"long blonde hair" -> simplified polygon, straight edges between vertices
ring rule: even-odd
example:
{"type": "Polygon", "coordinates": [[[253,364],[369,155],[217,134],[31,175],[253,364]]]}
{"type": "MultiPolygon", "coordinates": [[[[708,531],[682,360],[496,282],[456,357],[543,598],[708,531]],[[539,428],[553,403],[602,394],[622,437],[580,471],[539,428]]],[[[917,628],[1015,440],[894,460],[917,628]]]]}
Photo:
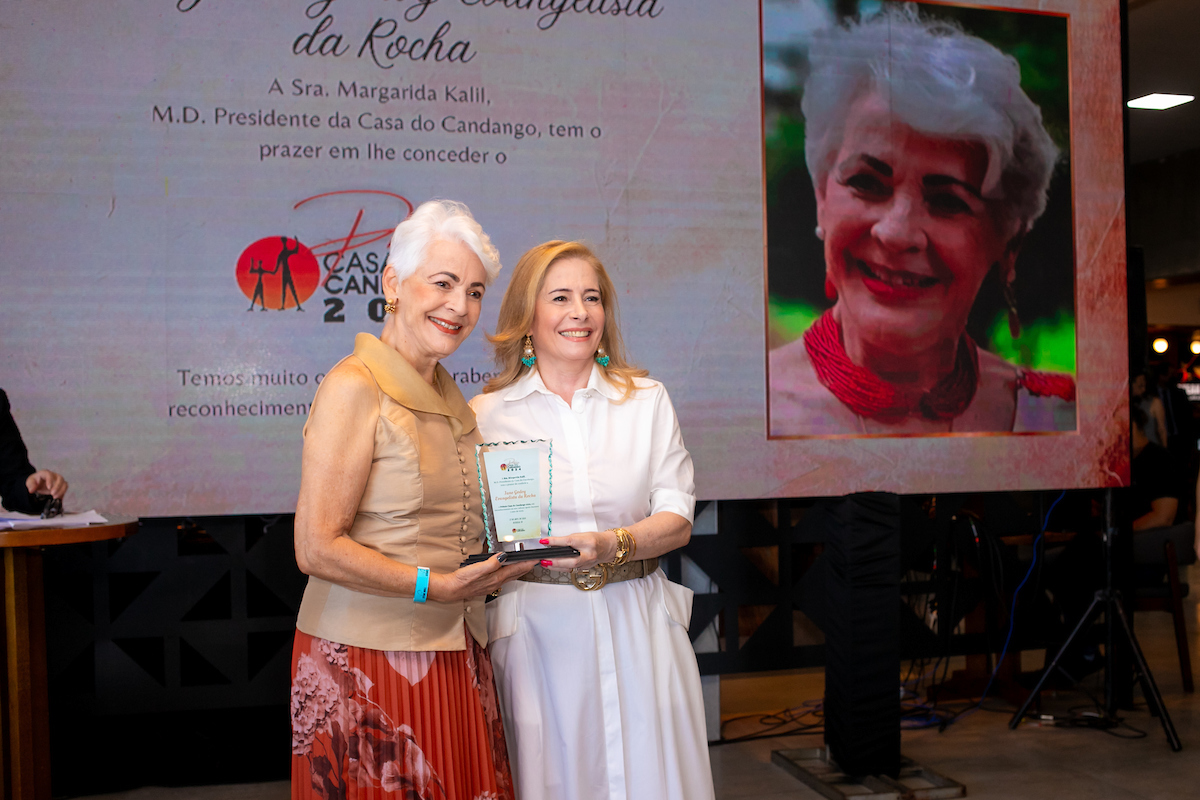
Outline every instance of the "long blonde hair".
{"type": "Polygon", "coordinates": [[[635,378],[647,376],[648,372],[628,363],[619,328],[616,293],[613,284],[601,262],[587,246],[579,242],[554,240],[536,246],[523,254],[515,268],[501,304],[496,332],[486,337],[493,347],[495,360],[501,371],[482,388],[484,393],[494,392],[515,383],[529,370],[521,361],[524,337],[533,325],[537,299],[549,270],[557,261],[570,258],[579,258],[590,264],[596,273],[605,319],[600,344],[610,358],[607,367],[599,365],[601,376],[624,392],[622,401],[629,398],[636,389],[635,378]]]}

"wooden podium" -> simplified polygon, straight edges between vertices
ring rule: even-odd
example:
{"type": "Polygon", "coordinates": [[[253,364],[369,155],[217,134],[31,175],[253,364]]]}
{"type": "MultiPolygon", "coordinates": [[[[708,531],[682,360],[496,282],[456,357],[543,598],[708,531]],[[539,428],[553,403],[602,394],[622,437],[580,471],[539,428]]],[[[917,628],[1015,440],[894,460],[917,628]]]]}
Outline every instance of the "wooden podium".
{"type": "Polygon", "coordinates": [[[41,547],[116,539],[131,535],[139,529],[137,519],[117,517],[104,524],[70,528],[56,528],[0,532],[0,547],[3,551],[3,572],[0,578],[4,596],[3,638],[0,643],[6,666],[7,680],[0,684],[0,774],[3,784],[0,796],[20,800],[51,800],[51,788],[46,651],[46,640],[41,547]]]}

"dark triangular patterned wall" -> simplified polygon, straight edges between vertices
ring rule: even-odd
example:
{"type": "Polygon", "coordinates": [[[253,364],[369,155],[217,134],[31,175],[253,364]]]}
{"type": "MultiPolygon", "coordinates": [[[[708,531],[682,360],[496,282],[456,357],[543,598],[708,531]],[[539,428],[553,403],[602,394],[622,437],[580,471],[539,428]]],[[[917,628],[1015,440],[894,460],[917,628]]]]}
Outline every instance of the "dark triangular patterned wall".
{"type": "Polygon", "coordinates": [[[288,704],[289,693],[289,657],[296,612],[306,579],[294,565],[291,516],[279,517],[229,517],[188,520],[144,520],[140,532],[124,541],[59,547],[46,551],[45,561],[50,686],[53,708],[98,715],[149,713],[288,704]]]}

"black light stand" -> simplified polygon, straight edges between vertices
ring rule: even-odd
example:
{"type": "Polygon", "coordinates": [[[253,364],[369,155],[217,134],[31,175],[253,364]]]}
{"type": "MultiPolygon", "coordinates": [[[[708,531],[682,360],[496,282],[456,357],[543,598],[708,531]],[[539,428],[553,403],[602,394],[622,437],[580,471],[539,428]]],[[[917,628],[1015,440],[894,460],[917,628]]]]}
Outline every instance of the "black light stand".
{"type": "Polygon", "coordinates": [[[1113,507],[1113,491],[1110,487],[1105,494],[1105,517],[1106,529],[1103,537],[1105,557],[1105,587],[1097,591],[1090,605],[1045,670],[1025,701],[1009,722],[1010,729],[1016,729],[1046,682],[1078,635],[1103,611],[1106,622],[1105,663],[1105,713],[1112,716],[1115,712],[1114,693],[1114,632],[1118,629],[1114,622],[1119,620],[1127,644],[1133,655],[1138,677],[1151,712],[1159,717],[1171,749],[1177,752],[1183,748],[1125,612],[1119,591],[1113,588],[1112,571],[1112,548],[1117,529],[1113,507]]]}

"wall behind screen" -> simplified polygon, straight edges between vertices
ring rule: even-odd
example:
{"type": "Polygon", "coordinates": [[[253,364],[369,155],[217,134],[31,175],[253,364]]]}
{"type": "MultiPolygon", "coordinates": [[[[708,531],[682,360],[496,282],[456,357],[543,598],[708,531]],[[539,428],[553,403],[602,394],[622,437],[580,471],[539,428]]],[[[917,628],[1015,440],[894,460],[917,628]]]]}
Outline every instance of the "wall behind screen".
{"type": "Polygon", "coordinates": [[[754,4],[616,3],[622,14],[554,13],[443,0],[429,4],[336,0],[312,3],[143,2],[115,7],[54,2],[11,7],[0,56],[0,226],[6,232],[0,374],[36,465],[64,472],[72,482],[69,505],[148,515],[286,512],[295,506],[303,421],[320,376],[352,349],[355,332],[379,330],[382,311],[377,281],[390,230],[412,205],[437,196],[466,201],[499,248],[506,270],[488,293],[479,329],[446,364],[469,398],[493,369],[481,331],[493,329],[508,270],[526,248],[550,238],[579,238],[593,244],[619,287],[624,336],[634,358],[668,386],[695,461],[699,497],[724,498],[836,494],[854,490],[953,491],[1107,485],[1127,480],[1120,105],[1117,2],[1009,2],[1069,14],[1079,430],[1066,435],[770,440],[767,435],[760,9],[754,4]]]}

